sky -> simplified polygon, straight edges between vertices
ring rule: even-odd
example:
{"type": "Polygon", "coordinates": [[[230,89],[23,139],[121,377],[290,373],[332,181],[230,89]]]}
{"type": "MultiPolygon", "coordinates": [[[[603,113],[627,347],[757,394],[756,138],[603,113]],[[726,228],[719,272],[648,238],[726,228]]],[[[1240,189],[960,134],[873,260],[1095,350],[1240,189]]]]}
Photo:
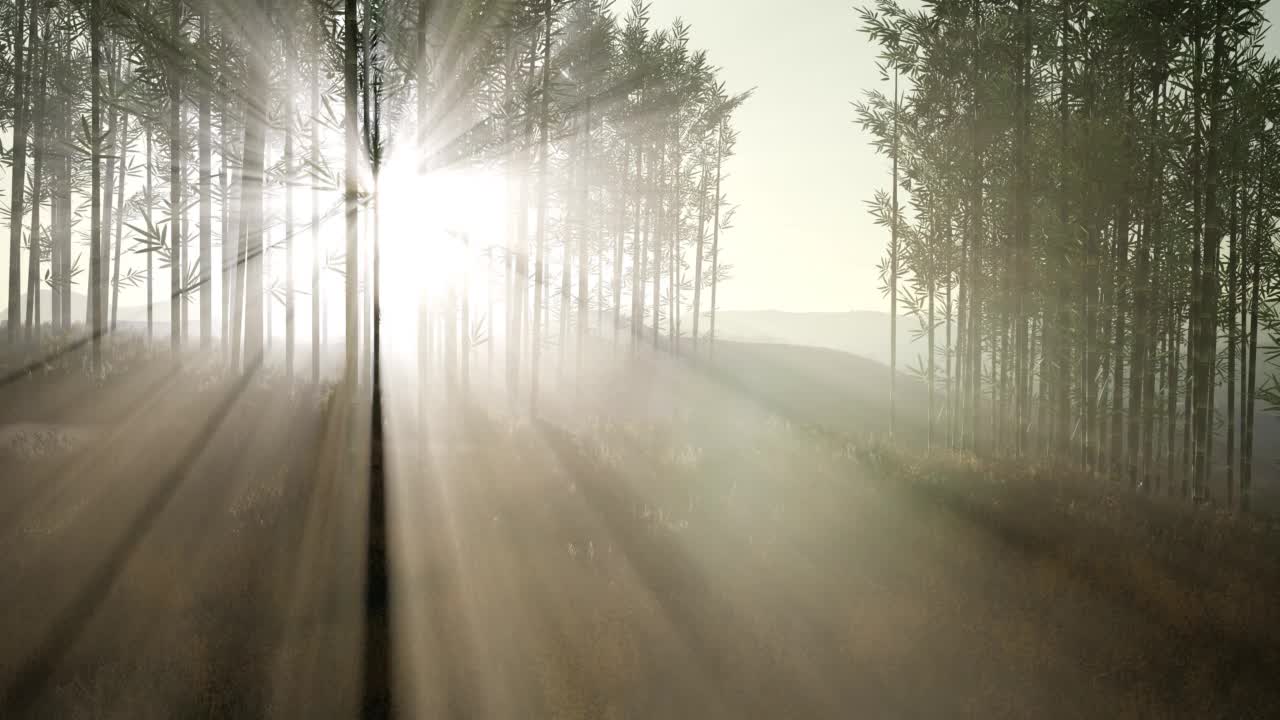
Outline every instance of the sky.
{"type": "Polygon", "coordinates": [[[883,235],[868,218],[864,202],[889,183],[889,166],[874,153],[855,121],[851,102],[879,81],[874,50],[858,31],[856,4],[848,0],[800,0],[782,5],[768,0],[652,0],[651,15],[655,24],[666,27],[678,16],[691,25],[691,45],[706,50],[731,93],[756,88],[754,97],[734,116],[740,138],[724,189],[730,203],[739,205],[734,228],[721,238],[723,259],[733,265],[734,279],[719,292],[718,305],[725,309],[773,309],[793,311],[839,311],[881,308],[875,266],[884,247],[883,235]]]}
{"type": "MultiPolygon", "coordinates": [[[[783,7],[769,0],[650,0],[653,25],[669,26],[678,16],[691,26],[691,46],[706,50],[731,93],[755,88],[755,94],[734,118],[740,136],[736,156],[728,163],[724,190],[730,202],[738,206],[734,227],[722,236],[722,260],[733,265],[733,278],[719,290],[718,307],[728,310],[842,311],[886,309],[875,268],[887,241],[885,231],[872,223],[864,203],[889,185],[890,164],[870,148],[867,135],[855,124],[852,104],[867,89],[882,84],[875,66],[875,49],[858,29],[857,0],[798,0],[783,7]]],[[[1280,54],[1280,34],[1272,30],[1264,43],[1273,54],[1280,54]]],[[[6,285],[7,253],[0,253],[0,298],[6,285]]],[[[1280,18],[1280,10],[1274,2],[1263,11],[1273,23],[1280,18]]],[[[0,179],[7,195],[8,169],[0,169],[0,179]]],[[[618,0],[614,10],[624,13],[629,3],[618,0]]],[[[904,5],[917,6],[916,0],[905,0],[904,5]]]]}

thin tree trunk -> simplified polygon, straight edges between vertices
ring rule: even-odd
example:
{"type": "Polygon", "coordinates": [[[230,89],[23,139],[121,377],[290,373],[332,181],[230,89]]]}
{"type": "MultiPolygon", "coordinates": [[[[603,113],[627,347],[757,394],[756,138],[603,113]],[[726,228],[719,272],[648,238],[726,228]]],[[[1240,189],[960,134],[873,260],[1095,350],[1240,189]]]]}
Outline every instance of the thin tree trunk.
{"type": "Polygon", "coordinates": [[[980,38],[982,29],[980,4],[976,0],[973,4],[973,36],[972,59],[970,66],[970,85],[972,89],[971,137],[970,218],[970,288],[969,337],[971,397],[970,409],[972,417],[970,449],[977,451],[980,447],[979,430],[981,418],[982,340],[981,335],[982,295],[979,291],[980,261],[984,230],[983,225],[983,159],[980,132],[982,117],[982,95],[979,90],[977,69],[981,61],[981,47],[980,38]]]}
{"type": "Polygon", "coordinates": [[[219,334],[224,354],[229,350],[230,316],[230,281],[231,266],[228,261],[230,256],[228,250],[233,243],[230,231],[230,220],[228,146],[230,131],[228,120],[227,103],[224,95],[219,107],[220,134],[219,153],[220,158],[219,187],[219,216],[221,269],[219,302],[220,308],[220,319],[219,334]]]}
{"type": "Polygon", "coordinates": [[[1178,382],[1180,375],[1180,357],[1182,337],[1181,308],[1174,303],[1168,314],[1171,338],[1169,356],[1166,365],[1167,376],[1166,419],[1166,441],[1167,451],[1165,477],[1167,485],[1167,491],[1172,494],[1175,490],[1175,479],[1177,475],[1177,462],[1176,445],[1178,382]]]}
{"type": "MultiPolygon", "coordinates": [[[[37,78],[34,84],[37,88],[33,116],[33,184],[31,202],[31,221],[29,239],[26,321],[27,327],[26,339],[38,345],[41,338],[40,267],[43,244],[41,240],[41,206],[42,202],[45,147],[45,109],[47,92],[46,87],[50,64],[50,43],[47,32],[40,66],[32,75],[37,78]]],[[[33,48],[41,46],[39,39],[37,8],[38,2],[33,2],[30,25],[31,43],[33,48]]]]}
{"type": "Polygon", "coordinates": [[[1211,405],[1216,332],[1216,283],[1221,233],[1221,218],[1218,204],[1219,138],[1222,128],[1219,106],[1222,93],[1221,84],[1223,57],[1225,52],[1223,31],[1216,18],[1210,84],[1210,120],[1205,175],[1205,224],[1201,262],[1199,344],[1196,368],[1198,391],[1195,403],[1194,430],[1197,440],[1194,470],[1194,499],[1198,502],[1206,501],[1211,456],[1209,447],[1212,441],[1211,405]]]}
{"type": "Polygon", "coordinates": [[[898,219],[899,210],[898,195],[898,152],[899,132],[898,125],[899,103],[899,72],[895,68],[894,75],[893,119],[891,193],[891,210],[890,227],[891,233],[890,256],[890,362],[889,385],[890,406],[889,417],[889,435],[893,437],[896,427],[897,329],[898,284],[899,264],[898,219]]]}
{"type": "MultiPolygon", "coordinates": [[[[623,171],[619,183],[618,218],[613,257],[612,301],[613,305],[613,343],[616,349],[618,344],[621,325],[621,304],[623,277],[623,265],[625,249],[625,217],[627,209],[627,171],[630,161],[630,146],[624,146],[621,166],[623,171]]],[[[640,180],[637,175],[637,185],[640,180]]]]}
{"type": "MultiPolygon", "coordinates": [[[[589,290],[589,256],[592,232],[591,197],[592,121],[592,98],[588,89],[585,107],[583,138],[581,193],[581,228],[578,247],[578,294],[577,303],[578,319],[576,353],[576,367],[579,380],[581,382],[584,366],[584,346],[588,328],[589,290]]],[[[589,61],[593,59],[591,42],[588,40],[587,57],[589,61]]]]}
{"type": "MultiPolygon", "coordinates": [[[[183,279],[180,261],[181,254],[180,211],[182,204],[182,181],[180,159],[182,155],[181,95],[182,70],[175,60],[171,60],[168,80],[170,108],[170,149],[169,153],[170,171],[170,224],[169,228],[170,250],[170,342],[172,351],[176,354],[181,348],[181,296],[183,279]]],[[[174,43],[180,42],[181,2],[174,1],[171,30],[174,43]]]]}
{"type": "Polygon", "coordinates": [[[636,199],[631,274],[631,310],[630,325],[631,347],[636,348],[640,325],[643,320],[642,300],[643,296],[642,259],[644,255],[644,243],[642,239],[643,219],[645,215],[643,208],[645,201],[643,165],[644,152],[642,147],[637,146],[636,185],[636,199]]]}
{"type": "MultiPolygon", "coordinates": [[[[1226,463],[1225,478],[1226,506],[1230,508],[1234,507],[1236,470],[1236,351],[1237,334],[1235,324],[1235,305],[1237,290],[1237,279],[1239,247],[1243,237],[1239,215],[1241,190],[1236,173],[1237,182],[1232,194],[1229,237],[1230,242],[1227,274],[1228,284],[1226,317],[1227,359],[1226,463]]],[[[1244,217],[1248,218],[1249,212],[1247,206],[1243,211],[1244,217]]],[[[1238,151],[1234,156],[1239,157],[1238,151]]]]}
{"type": "Polygon", "coordinates": [[[720,219],[723,148],[724,120],[718,125],[715,191],[713,210],[712,267],[711,290],[711,301],[708,338],[709,356],[713,358],[715,350],[717,295],[719,274],[719,239],[721,226],[720,219]]]}
{"type": "Polygon", "coordinates": [[[696,240],[692,311],[691,345],[693,354],[697,356],[699,347],[699,330],[701,310],[701,293],[703,282],[703,271],[706,213],[707,169],[704,165],[700,173],[700,182],[698,200],[698,232],[696,240]]]}
{"type": "Polygon", "coordinates": [[[285,39],[286,65],[284,86],[285,142],[284,153],[285,197],[285,368],[287,380],[292,383],[294,376],[296,327],[295,316],[296,299],[295,276],[295,240],[294,195],[295,175],[294,142],[295,112],[293,94],[293,83],[296,72],[296,56],[298,52],[293,43],[292,29],[286,18],[285,39]]]}
{"type": "MultiPolygon", "coordinates": [[[[311,285],[311,378],[313,384],[319,384],[322,347],[321,336],[321,287],[320,283],[321,263],[326,260],[320,237],[320,205],[318,183],[312,181],[310,194],[312,257],[310,287],[311,285]]],[[[319,121],[320,111],[320,74],[316,70],[312,77],[310,103],[311,134],[310,143],[310,158],[313,166],[318,166],[320,161],[319,121]]]]}
{"type": "Polygon", "coordinates": [[[117,205],[115,217],[115,235],[113,264],[114,268],[111,283],[111,296],[110,305],[111,311],[110,328],[113,333],[118,325],[120,270],[122,254],[124,208],[128,147],[128,126],[129,116],[126,112],[121,114],[120,142],[119,146],[120,162],[120,179],[117,189],[117,205]]]}
{"type": "Polygon", "coordinates": [[[360,139],[357,112],[358,87],[357,82],[357,50],[359,31],[357,24],[357,0],[344,0],[344,122],[345,144],[344,171],[345,285],[345,373],[346,385],[354,400],[359,367],[359,321],[357,292],[359,279],[358,246],[358,152],[360,139]]]}
{"type": "Polygon", "coordinates": [[[530,409],[536,415],[539,392],[541,350],[543,329],[541,315],[546,283],[546,229],[549,200],[549,162],[550,80],[553,7],[549,2],[545,8],[542,46],[541,91],[540,96],[541,106],[539,118],[539,196],[537,216],[533,323],[531,327],[531,366],[530,409]]]}
{"type": "MultiPolygon", "coordinates": [[[[25,0],[17,0],[15,11],[15,28],[12,48],[13,54],[13,88],[14,100],[10,203],[8,281],[7,339],[10,344],[18,342],[21,325],[20,309],[21,305],[21,251],[23,206],[26,175],[27,130],[25,125],[26,101],[24,89],[27,79],[24,74],[25,23],[25,0]]],[[[98,48],[96,44],[100,38],[101,31],[99,26],[97,0],[92,0],[89,11],[91,28],[93,87],[93,107],[96,114],[98,101],[97,94],[98,48]]],[[[91,142],[96,143],[96,136],[91,142]]]]}
{"type": "Polygon", "coordinates": [[[663,246],[662,231],[664,224],[665,203],[661,189],[661,182],[665,175],[667,161],[665,144],[658,149],[659,160],[658,169],[653,179],[654,216],[650,241],[652,248],[652,270],[653,280],[652,301],[653,313],[652,338],[652,349],[657,352],[658,347],[661,306],[660,296],[662,272],[662,262],[661,251],[663,246]]]}
{"type": "MultiPolygon", "coordinates": [[[[1032,83],[1031,71],[1032,55],[1031,16],[1027,0],[1018,0],[1022,27],[1022,47],[1020,56],[1018,101],[1019,119],[1016,160],[1018,166],[1016,235],[1015,262],[1015,305],[1014,312],[1015,334],[1015,413],[1016,424],[1014,446],[1016,455],[1021,456],[1026,452],[1027,425],[1029,421],[1027,384],[1030,367],[1028,327],[1029,264],[1030,258],[1031,171],[1030,166],[1032,83]]],[[[932,350],[933,338],[931,329],[930,342],[930,380],[932,393],[932,350]]],[[[932,275],[930,290],[930,321],[932,329],[932,275]]],[[[1091,406],[1085,402],[1086,414],[1091,406]]],[[[1090,326],[1089,343],[1093,341],[1090,326]]],[[[1091,291],[1086,280],[1086,292],[1091,291]]]]}
{"type": "MultiPolygon", "coordinates": [[[[200,341],[201,349],[207,351],[212,347],[212,192],[211,107],[211,91],[208,79],[200,79],[198,86],[198,117],[199,247],[200,251],[199,266],[200,341]]],[[[199,30],[204,53],[207,58],[211,50],[208,16],[208,0],[202,0],[199,4],[199,30]]]]}
{"type": "MultiPolygon", "coordinates": [[[[146,130],[145,140],[146,164],[146,180],[144,202],[148,228],[155,227],[152,223],[153,197],[153,170],[154,166],[152,136],[152,132],[149,125],[146,130]]],[[[147,339],[149,347],[154,338],[154,252],[149,250],[146,254],[146,295],[147,339]]]]}
{"type": "Polygon", "coordinates": [[[948,205],[943,224],[943,247],[946,257],[943,276],[944,290],[944,321],[946,325],[944,344],[945,363],[944,406],[946,413],[946,442],[948,447],[954,447],[955,439],[954,419],[955,415],[953,389],[953,301],[953,244],[950,209],[948,205]]]}
{"type": "MultiPolygon", "coordinates": [[[[252,30],[248,58],[247,94],[245,100],[245,125],[242,169],[241,224],[243,235],[244,279],[243,288],[244,328],[243,351],[243,368],[250,372],[264,360],[263,335],[264,185],[267,114],[266,96],[268,83],[266,27],[252,30]]],[[[259,0],[257,18],[266,25],[266,4],[259,0]]]]}
{"type": "MultiPolygon", "coordinates": [[[[181,310],[180,333],[182,346],[187,347],[190,335],[190,300],[198,289],[191,286],[190,214],[188,209],[192,202],[193,185],[190,174],[190,164],[188,155],[184,152],[180,159],[180,170],[182,181],[181,229],[177,236],[178,242],[174,248],[179,252],[175,257],[180,258],[182,285],[182,293],[179,304],[181,310]]],[[[185,130],[188,123],[187,110],[182,111],[182,126],[185,130]]]]}
{"type": "Polygon", "coordinates": [[[1125,446],[1124,421],[1122,400],[1125,384],[1125,363],[1123,350],[1125,342],[1126,326],[1124,308],[1125,283],[1129,277],[1128,267],[1129,251],[1129,204],[1126,196],[1121,201],[1115,231],[1115,274],[1118,279],[1113,324],[1113,342],[1114,363],[1111,398],[1111,473],[1113,478],[1120,477],[1125,446]]]}
{"type": "MultiPolygon", "coordinates": [[[[91,71],[91,137],[89,142],[92,155],[91,168],[90,296],[96,299],[92,301],[92,354],[91,367],[96,374],[102,372],[102,342],[103,315],[100,300],[99,286],[102,281],[102,247],[100,241],[102,229],[101,146],[101,50],[102,40],[101,7],[98,0],[91,0],[89,10],[91,71]]],[[[10,307],[11,333],[15,332],[16,313],[12,296],[12,290],[16,288],[16,280],[13,276],[16,257],[16,253],[11,255],[11,300],[10,307]]],[[[20,195],[20,191],[14,195],[15,203],[20,195]]],[[[16,212],[13,217],[21,217],[16,212]]]]}
{"type": "MultiPolygon", "coordinates": [[[[104,326],[109,315],[106,303],[108,298],[107,281],[109,275],[111,254],[111,229],[113,225],[113,201],[115,193],[117,150],[117,141],[119,125],[119,111],[113,107],[108,117],[109,126],[105,140],[106,162],[104,181],[101,235],[94,235],[94,239],[101,244],[101,256],[103,265],[88,308],[91,323],[95,305],[101,305],[104,326]]],[[[108,69],[107,93],[110,98],[109,103],[114,104],[119,70],[118,60],[113,61],[113,56],[118,56],[118,48],[114,47],[109,48],[105,58],[108,69]]]]}
{"type": "Polygon", "coordinates": [[[1242,443],[1240,489],[1240,511],[1246,513],[1251,512],[1252,471],[1255,434],[1255,411],[1259,322],[1262,250],[1267,239],[1264,232],[1264,204],[1260,184],[1256,223],[1257,231],[1253,239],[1250,255],[1252,260],[1251,294],[1249,300],[1249,335],[1247,352],[1249,372],[1245,392],[1245,422],[1242,443]]]}

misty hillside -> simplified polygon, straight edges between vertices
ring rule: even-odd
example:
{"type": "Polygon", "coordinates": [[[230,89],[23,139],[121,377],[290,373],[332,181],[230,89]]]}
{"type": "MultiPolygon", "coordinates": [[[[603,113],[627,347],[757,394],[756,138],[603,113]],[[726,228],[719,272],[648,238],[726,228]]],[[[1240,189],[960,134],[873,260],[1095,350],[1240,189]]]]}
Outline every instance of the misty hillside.
{"type": "MultiPolygon", "coordinates": [[[[718,314],[717,335],[733,342],[723,344],[733,350],[723,354],[726,373],[763,392],[775,392],[783,408],[792,403],[805,408],[804,414],[810,421],[824,423],[834,429],[848,427],[848,418],[855,417],[877,431],[887,431],[889,339],[889,314],[872,311],[840,313],[798,313],[779,311],[725,311],[718,314]],[[858,404],[858,410],[839,410],[844,403],[858,404]]],[[[1256,411],[1255,485],[1259,510],[1280,513],[1280,417],[1259,404],[1256,411]]],[[[926,353],[926,340],[911,338],[918,324],[910,317],[900,317],[898,341],[899,365],[899,412],[909,428],[925,428],[927,393],[924,386],[909,373],[926,353]]],[[[1225,427],[1219,422],[1217,448],[1220,463],[1225,440],[1225,427]]],[[[1220,418],[1226,411],[1225,391],[1215,398],[1220,418]]],[[[1264,365],[1259,370],[1259,388],[1272,371],[1264,365]]],[[[936,340],[941,346],[946,331],[940,327],[936,340]]],[[[936,400],[941,407],[943,391],[940,387],[936,400]]],[[[942,364],[936,370],[942,379],[942,364]]]]}

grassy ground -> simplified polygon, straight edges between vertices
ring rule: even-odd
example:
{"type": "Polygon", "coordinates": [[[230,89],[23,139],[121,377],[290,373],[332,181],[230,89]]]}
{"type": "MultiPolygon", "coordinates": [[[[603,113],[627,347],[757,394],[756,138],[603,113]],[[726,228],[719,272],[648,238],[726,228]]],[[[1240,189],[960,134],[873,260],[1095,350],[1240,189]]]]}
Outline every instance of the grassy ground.
{"type": "MultiPolygon", "coordinates": [[[[409,717],[536,718],[1275,717],[1279,715],[1278,529],[1139,497],[1045,469],[983,463],[959,455],[910,452],[783,419],[792,391],[694,371],[684,380],[689,406],[639,407],[644,377],[567,423],[514,421],[488,407],[439,414],[425,433],[404,403],[391,407],[389,486],[396,698],[409,717]]],[[[53,373],[0,389],[4,420],[87,428],[89,437],[24,455],[0,451],[0,601],[0,682],[8,717],[343,717],[353,715],[358,697],[364,513],[362,485],[343,471],[342,439],[361,425],[330,392],[292,388],[269,374],[239,386],[209,368],[174,368],[150,359],[104,383],[53,373]]]]}

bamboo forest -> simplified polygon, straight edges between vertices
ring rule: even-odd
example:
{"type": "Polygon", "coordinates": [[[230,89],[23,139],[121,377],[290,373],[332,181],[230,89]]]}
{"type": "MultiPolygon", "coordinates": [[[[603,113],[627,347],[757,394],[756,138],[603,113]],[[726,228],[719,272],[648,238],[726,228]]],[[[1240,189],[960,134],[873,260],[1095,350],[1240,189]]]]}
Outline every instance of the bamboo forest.
{"type": "Polygon", "coordinates": [[[1280,718],[1280,32],[1265,0],[741,0],[0,0],[0,285],[0,718],[1280,718]]]}

